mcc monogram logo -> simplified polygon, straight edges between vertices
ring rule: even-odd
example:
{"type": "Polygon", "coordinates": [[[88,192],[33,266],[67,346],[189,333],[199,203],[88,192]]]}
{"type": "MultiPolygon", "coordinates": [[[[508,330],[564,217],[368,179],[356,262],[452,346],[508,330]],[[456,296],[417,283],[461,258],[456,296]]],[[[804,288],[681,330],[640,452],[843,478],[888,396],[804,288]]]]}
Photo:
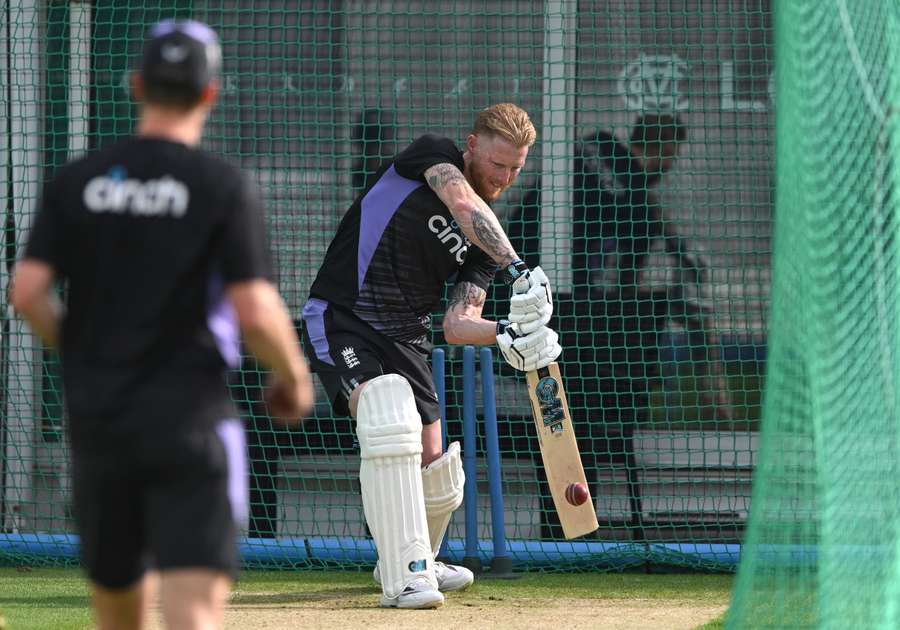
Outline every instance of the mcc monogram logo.
{"type": "Polygon", "coordinates": [[[563,425],[564,413],[561,400],[558,396],[559,390],[559,384],[556,379],[551,376],[546,376],[541,378],[535,387],[535,393],[540,404],[540,409],[544,425],[548,427],[552,433],[561,433],[563,430],[563,425]]]}
{"type": "Polygon", "coordinates": [[[648,55],[642,54],[638,59],[627,64],[620,75],[617,88],[629,109],[636,111],[681,111],[687,109],[689,103],[683,84],[688,74],[688,64],[677,55],[648,55]]]}

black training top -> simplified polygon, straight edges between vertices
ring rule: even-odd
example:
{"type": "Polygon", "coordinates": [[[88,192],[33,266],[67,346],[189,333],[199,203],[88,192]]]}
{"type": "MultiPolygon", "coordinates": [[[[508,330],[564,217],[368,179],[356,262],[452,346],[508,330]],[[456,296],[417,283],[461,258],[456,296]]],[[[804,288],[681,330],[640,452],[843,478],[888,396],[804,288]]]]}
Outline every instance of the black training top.
{"type": "Polygon", "coordinates": [[[186,418],[201,425],[235,415],[226,389],[225,370],[239,363],[239,332],[234,310],[224,298],[223,288],[229,283],[271,276],[262,210],[255,188],[236,167],[203,151],[160,139],[131,138],[64,166],[44,190],[25,255],[50,264],[65,283],[67,309],[62,328],[62,357],[65,391],[74,434],[101,429],[116,430],[137,423],[181,423],[186,418]]]}
{"type": "Polygon", "coordinates": [[[436,164],[449,163],[464,171],[463,155],[450,139],[424,134],[379,170],[373,181],[354,202],[342,220],[311,289],[311,300],[304,310],[305,317],[328,302],[351,311],[378,331],[398,341],[424,343],[430,331],[430,314],[440,305],[445,283],[456,275],[456,282],[466,281],[487,289],[498,267],[488,255],[468,241],[444,204],[425,181],[424,172],[436,164]]]}

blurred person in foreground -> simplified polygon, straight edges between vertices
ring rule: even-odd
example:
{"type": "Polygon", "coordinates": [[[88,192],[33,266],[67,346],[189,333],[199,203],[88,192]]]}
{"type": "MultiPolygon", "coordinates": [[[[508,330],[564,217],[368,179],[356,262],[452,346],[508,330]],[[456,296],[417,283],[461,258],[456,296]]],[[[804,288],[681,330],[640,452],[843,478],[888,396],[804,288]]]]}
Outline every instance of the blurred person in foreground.
{"type": "Polygon", "coordinates": [[[289,314],[272,281],[262,210],[255,188],[238,168],[198,148],[204,125],[218,94],[221,53],[217,36],[208,26],[192,21],[164,21],[150,29],[139,70],[132,75],[132,91],[141,108],[135,136],[65,165],[45,187],[23,259],[17,264],[11,292],[15,308],[47,346],[60,349],[72,452],[74,513],[99,629],[142,628],[154,587],[159,584],[163,618],[170,629],[220,628],[224,605],[238,567],[236,538],[248,515],[245,436],[226,386],[226,371],[239,365],[241,333],[248,350],[273,372],[268,402],[272,415],[293,423],[309,411],[314,399],[310,379],[289,314]],[[56,282],[62,283],[65,305],[57,297],[56,282]]]}

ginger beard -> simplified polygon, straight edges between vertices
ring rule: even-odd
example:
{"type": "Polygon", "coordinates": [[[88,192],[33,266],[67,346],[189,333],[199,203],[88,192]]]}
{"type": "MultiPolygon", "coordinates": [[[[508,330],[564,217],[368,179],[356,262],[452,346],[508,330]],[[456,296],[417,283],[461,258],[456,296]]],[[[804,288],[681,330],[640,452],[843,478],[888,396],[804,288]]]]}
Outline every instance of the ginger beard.
{"type": "Polygon", "coordinates": [[[488,204],[497,200],[514,182],[519,171],[524,165],[529,147],[518,147],[503,138],[480,135],[482,136],[470,136],[467,142],[467,148],[470,156],[465,169],[465,175],[473,190],[488,204]]]}
{"type": "Polygon", "coordinates": [[[487,203],[490,204],[497,200],[502,194],[506,190],[510,187],[511,183],[505,185],[492,182],[490,176],[483,171],[478,165],[477,161],[473,160],[470,164],[468,169],[467,178],[474,191],[487,203]]]}

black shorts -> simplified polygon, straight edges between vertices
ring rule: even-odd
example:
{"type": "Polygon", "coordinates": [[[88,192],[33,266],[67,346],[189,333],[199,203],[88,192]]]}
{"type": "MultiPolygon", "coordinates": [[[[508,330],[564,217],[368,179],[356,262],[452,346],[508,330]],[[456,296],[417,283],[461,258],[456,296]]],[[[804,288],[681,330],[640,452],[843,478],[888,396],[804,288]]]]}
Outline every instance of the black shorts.
{"type": "Polygon", "coordinates": [[[211,569],[235,577],[239,564],[237,537],[240,527],[245,526],[248,514],[246,443],[242,424],[236,420],[223,420],[213,429],[190,431],[148,433],[112,444],[105,440],[72,444],[74,517],[81,539],[82,562],[90,579],[104,588],[116,589],[130,587],[149,569],[167,570],[189,568],[211,569]]]}
{"type": "Polygon", "coordinates": [[[405,377],[411,386],[422,423],[427,426],[440,419],[440,411],[429,362],[430,348],[426,345],[401,342],[386,337],[351,313],[313,297],[304,309],[303,346],[313,372],[317,374],[330,398],[334,412],[340,415],[349,415],[349,396],[359,384],[381,375],[393,373],[405,377]]]}

